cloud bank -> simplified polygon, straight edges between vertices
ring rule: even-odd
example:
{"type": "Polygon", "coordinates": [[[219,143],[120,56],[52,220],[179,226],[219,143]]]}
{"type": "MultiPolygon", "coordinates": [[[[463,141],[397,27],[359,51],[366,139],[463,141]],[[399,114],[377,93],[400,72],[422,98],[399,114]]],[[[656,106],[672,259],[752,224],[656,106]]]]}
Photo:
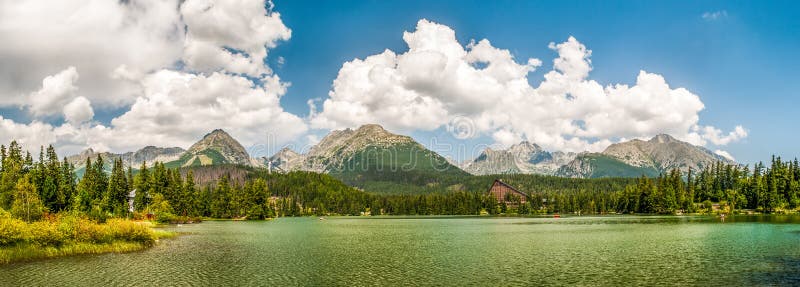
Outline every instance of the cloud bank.
{"type": "Polygon", "coordinates": [[[278,144],[306,135],[313,142],[307,128],[338,129],[376,122],[396,131],[448,129],[459,139],[487,137],[504,146],[528,139],[554,151],[597,151],[616,141],[668,133],[698,145],[726,145],[747,137],[747,131],[739,125],[731,132],[700,124],[699,113],[705,108],[699,97],[685,88],[671,87],[662,76],[641,70],[634,85],[615,84],[603,86],[590,78],[592,51],[574,37],[548,45],[556,54],[538,86],[531,86],[531,73],[545,65],[540,59],[516,59],[509,50],[496,47],[487,39],[459,44],[451,27],[420,19],[415,31],[402,33],[409,50],[399,53],[391,50],[343,63],[327,98],[320,103],[309,100],[310,114],[306,120],[283,110],[279,102],[289,86],[264,63],[270,50],[293,34],[270,4],[260,0],[224,1],[205,0],[167,1],[20,1],[0,0],[0,79],[0,107],[17,107],[26,111],[33,120],[23,124],[0,116],[0,142],[18,139],[33,151],[40,145],[55,144],[62,153],[75,153],[87,147],[118,152],[134,150],[147,145],[187,147],[212,128],[224,128],[246,145],[268,142],[268,134],[278,135],[278,144]],[[96,109],[125,108],[125,112],[105,125],[94,120],[96,109]]]}
{"type": "Polygon", "coordinates": [[[423,19],[418,22],[415,31],[402,34],[409,49],[402,53],[386,50],[382,53],[344,63],[327,98],[319,108],[312,101],[310,123],[313,128],[330,129],[352,127],[367,123],[379,123],[395,130],[435,130],[443,127],[453,130],[453,121],[464,126],[464,118],[469,121],[469,133],[461,126],[456,137],[490,136],[500,145],[510,145],[526,139],[552,150],[575,151],[598,151],[618,140],[649,137],[663,132],[698,145],[706,144],[725,145],[748,136],[746,130],[740,126],[725,136],[719,128],[699,125],[699,112],[705,108],[699,97],[685,88],[671,87],[661,75],[640,70],[634,85],[616,84],[604,86],[589,78],[592,67],[592,51],[572,36],[562,43],[548,45],[559,55],[552,61],[552,69],[544,74],[544,80],[537,86],[530,85],[529,73],[540,67],[543,61],[532,58],[519,61],[507,50],[495,47],[485,39],[463,46],[456,40],[454,29],[423,19]]]}
{"type": "Polygon", "coordinates": [[[187,147],[212,128],[224,128],[246,145],[266,142],[268,133],[281,134],[288,141],[306,132],[306,125],[302,119],[283,110],[279,101],[288,86],[264,64],[269,49],[291,37],[291,31],[264,0],[222,1],[207,0],[167,1],[156,0],[132,1],[0,1],[0,61],[0,106],[24,108],[35,120],[25,125],[0,116],[0,142],[16,139],[33,151],[40,145],[56,144],[61,152],[74,153],[89,146],[97,150],[128,151],[151,145],[187,147]],[[128,111],[105,125],[94,121],[94,106],[103,108],[126,107],[128,111]]]}

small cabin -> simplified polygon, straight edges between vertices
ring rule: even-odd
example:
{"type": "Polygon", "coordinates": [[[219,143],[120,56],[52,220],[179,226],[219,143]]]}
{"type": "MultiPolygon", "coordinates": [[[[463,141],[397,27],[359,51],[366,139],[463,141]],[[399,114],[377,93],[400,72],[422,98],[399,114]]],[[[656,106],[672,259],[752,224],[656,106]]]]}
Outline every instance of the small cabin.
{"type": "Polygon", "coordinates": [[[498,203],[504,203],[507,205],[516,205],[517,201],[515,200],[518,198],[520,203],[526,203],[528,198],[526,194],[507,184],[496,178],[489,190],[489,194],[495,198],[498,203]]]}

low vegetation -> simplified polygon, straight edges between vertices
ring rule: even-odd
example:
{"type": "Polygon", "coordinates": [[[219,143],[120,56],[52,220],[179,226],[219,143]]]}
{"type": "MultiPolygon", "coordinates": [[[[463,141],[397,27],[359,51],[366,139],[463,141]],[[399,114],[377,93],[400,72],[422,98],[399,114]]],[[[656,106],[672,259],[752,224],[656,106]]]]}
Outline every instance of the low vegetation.
{"type": "Polygon", "coordinates": [[[112,252],[127,252],[140,250],[152,246],[159,238],[170,237],[174,235],[164,231],[157,231],[149,227],[147,222],[138,222],[122,219],[111,219],[104,223],[98,223],[85,217],[74,214],[59,214],[31,222],[13,218],[10,213],[0,210],[0,263],[4,263],[79,254],[92,254],[112,252]]]}

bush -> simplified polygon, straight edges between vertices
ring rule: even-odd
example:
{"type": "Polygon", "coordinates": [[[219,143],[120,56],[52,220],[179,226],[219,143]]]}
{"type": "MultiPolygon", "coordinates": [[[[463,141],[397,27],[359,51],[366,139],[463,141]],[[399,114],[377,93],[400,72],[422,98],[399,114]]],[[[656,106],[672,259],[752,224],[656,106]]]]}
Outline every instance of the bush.
{"type": "Polygon", "coordinates": [[[161,212],[157,214],[155,220],[159,223],[171,223],[176,217],[172,214],[168,212],[161,212]]]}
{"type": "Polygon", "coordinates": [[[29,224],[28,228],[30,235],[29,242],[41,246],[61,246],[68,238],[68,236],[59,230],[59,224],[56,222],[40,221],[29,224]]]}
{"type": "Polygon", "coordinates": [[[147,245],[153,245],[157,237],[154,231],[146,225],[139,223],[122,219],[112,219],[103,224],[75,215],[61,215],[50,221],[40,221],[28,223],[18,219],[5,217],[0,213],[0,247],[25,243],[41,247],[53,246],[58,247],[70,243],[84,243],[105,244],[119,241],[141,243],[147,245]]]}
{"type": "Polygon", "coordinates": [[[24,221],[16,219],[3,217],[0,220],[0,246],[8,246],[23,242],[27,240],[30,236],[28,230],[27,225],[24,221]]]}
{"type": "Polygon", "coordinates": [[[153,244],[155,241],[155,235],[147,226],[130,221],[118,219],[112,219],[107,222],[107,227],[112,238],[119,240],[134,242],[138,242],[146,244],[153,244]]]}
{"type": "Polygon", "coordinates": [[[80,219],[76,228],[76,233],[74,234],[74,238],[76,241],[98,243],[105,243],[110,242],[114,239],[107,231],[106,227],[92,221],[84,219],[80,219]]]}

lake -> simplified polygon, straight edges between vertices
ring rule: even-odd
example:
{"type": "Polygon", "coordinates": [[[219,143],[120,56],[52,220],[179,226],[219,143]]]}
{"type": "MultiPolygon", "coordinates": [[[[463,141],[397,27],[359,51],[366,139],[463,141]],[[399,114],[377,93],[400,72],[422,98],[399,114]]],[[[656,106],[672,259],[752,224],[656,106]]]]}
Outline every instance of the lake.
{"type": "Polygon", "coordinates": [[[155,247],[141,252],[70,257],[0,266],[0,286],[285,286],[444,285],[454,286],[475,285],[580,285],[603,286],[636,285],[800,285],[800,218],[784,216],[734,217],[723,220],[711,217],[610,216],[605,217],[529,218],[460,217],[333,217],[322,220],[315,218],[285,218],[262,222],[211,221],[193,225],[173,226],[168,229],[189,233],[174,239],[164,240],[155,247]]]}

